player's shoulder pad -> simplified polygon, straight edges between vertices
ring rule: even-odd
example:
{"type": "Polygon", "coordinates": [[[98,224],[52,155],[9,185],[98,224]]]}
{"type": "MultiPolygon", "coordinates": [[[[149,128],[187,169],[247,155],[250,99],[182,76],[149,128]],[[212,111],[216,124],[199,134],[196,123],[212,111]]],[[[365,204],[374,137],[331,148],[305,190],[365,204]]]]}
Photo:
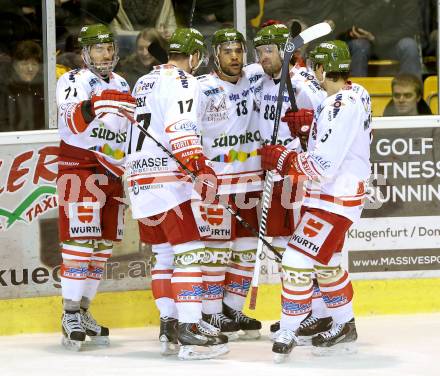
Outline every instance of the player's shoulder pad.
{"type": "Polygon", "coordinates": [[[253,84],[257,82],[264,75],[264,71],[262,67],[259,63],[252,63],[243,67],[243,70],[244,74],[248,79],[251,84],[253,84]]]}
{"type": "Polygon", "coordinates": [[[223,87],[220,80],[215,75],[211,74],[204,74],[206,75],[198,76],[197,78],[201,91],[206,97],[209,97],[224,92],[224,88],[223,87]]]}
{"type": "Polygon", "coordinates": [[[154,70],[149,73],[140,77],[133,88],[132,91],[133,96],[142,96],[148,94],[152,91],[156,84],[157,79],[160,77],[160,71],[158,70],[154,70]]]}
{"type": "Polygon", "coordinates": [[[187,72],[182,69],[172,66],[172,68],[165,67],[167,68],[162,69],[161,74],[161,79],[168,77],[172,86],[174,86],[173,83],[177,83],[177,88],[188,89],[198,84],[196,78],[191,74],[187,72]]]}
{"type": "Polygon", "coordinates": [[[355,106],[359,99],[356,95],[353,94],[351,90],[344,89],[339,91],[335,94],[327,98],[324,103],[325,109],[328,114],[328,120],[330,121],[334,119],[342,112],[349,112],[356,107],[355,106]]]}
{"type": "Polygon", "coordinates": [[[291,76],[293,81],[299,83],[303,82],[304,83],[309,86],[315,90],[321,91],[323,90],[316,77],[313,73],[309,71],[306,68],[302,67],[300,69],[296,69],[292,71],[292,75],[291,76]]]}
{"type": "Polygon", "coordinates": [[[70,85],[79,84],[79,83],[87,80],[88,74],[90,71],[86,69],[81,68],[77,68],[69,71],[63,74],[59,79],[61,81],[68,81],[70,85]]]}
{"type": "Polygon", "coordinates": [[[123,77],[118,74],[113,72],[112,75],[112,80],[117,84],[115,85],[119,86],[121,91],[125,93],[126,91],[126,93],[130,92],[130,88],[127,82],[123,77]]]}
{"type": "Polygon", "coordinates": [[[342,91],[345,97],[351,100],[356,99],[356,103],[361,103],[366,113],[371,112],[371,99],[370,95],[366,89],[362,86],[358,84],[351,82],[345,86],[342,91]]]}

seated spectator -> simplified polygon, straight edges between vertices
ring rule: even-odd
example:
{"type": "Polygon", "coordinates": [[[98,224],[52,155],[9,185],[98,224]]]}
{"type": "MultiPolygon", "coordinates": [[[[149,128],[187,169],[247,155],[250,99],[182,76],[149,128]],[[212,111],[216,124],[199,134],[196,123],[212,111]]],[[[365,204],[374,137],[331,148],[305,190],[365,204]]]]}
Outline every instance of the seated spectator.
{"type": "Polygon", "coordinates": [[[146,28],[137,35],[136,42],[136,52],[130,55],[119,63],[116,70],[119,73],[126,79],[130,86],[130,88],[133,88],[138,78],[150,72],[153,66],[162,63],[149,53],[148,48],[152,42],[157,42],[164,49],[166,49],[166,41],[162,38],[157,30],[153,28],[146,28]]]}
{"type": "Polygon", "coordinates": [[[400,64],[400,73],[412,73],[421,79],[421,64],[418,46],[415,36],[420,33],[420,11],[417,0],[374,0],[369,3],[367,11],[363,2],[358,0],[346,0],[344,4],[344,22],[348,29],[347,37],[352,59],[350,76],[359,77],[368,76],[368,60],[373,57],[380,59],[397,59],[400,64]]]}
{"type": "Polygon", "coordinates": [[[399,74],[392,81],[392,99],[385,108],[383,116],[404,116],[427,115],[431,115],[432,113],[429,107],[422,97],[422,83],[417,76],[410,74],[399,74]]]}
{"type": "Polygon", "coordinates": [[[42,69],[42,48],[36,42],[28,40],[19,42],[13,53],[11,65],[2,78],[2,84],[0,88],[0,131],[16,131],[40,129],[45,129],[44,89],[44,85],[42,69]]]}

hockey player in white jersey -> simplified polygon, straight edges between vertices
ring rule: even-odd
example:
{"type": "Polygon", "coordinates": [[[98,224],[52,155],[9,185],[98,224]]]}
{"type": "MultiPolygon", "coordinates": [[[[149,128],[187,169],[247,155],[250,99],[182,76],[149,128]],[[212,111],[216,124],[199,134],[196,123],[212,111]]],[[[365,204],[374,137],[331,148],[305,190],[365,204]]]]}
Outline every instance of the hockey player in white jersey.
{"type": "Polygon", "coordinates": [[[90,302],[94,297],[103,274],[105,262],[112,254],[112,242],[122,240],[124,205],[121,200],[123,196],[123,188],[121,178],[123,171],[124,154],[123,150],[128,121],[117,113],[120,106],[133,113],[136,104],[130,94],[127,82],[121,77],[111,72],[118,61],[117,50],[112,33],[103,23],[82,27],[79,37],[85,68],[71,71],[61,76],[57,84],[56,94],[58,109],[58,123],[61,142],[59,150],[59,169],[57,183],[59,198],[59,230],[63,262],[60,271],[64,311],[62,319],[63,343],[68,348],[79,350],[87,335],[98,344],[108,344],[109,329],[95,322],[89,311],[90,302]]]}
{"type": "Polygon", "coordinates": [[[197,113],[200,91],[196,78],[192,76],[204,59],[205,47],[202,35],[195,29],[179,28],[173,34],[169,42],[169,60],[167,64],[157,66],[148,74],[139,78],[133,91],[137,104],[135,118],[146,130],[174,155],[173,159],[151,139],[134,127],[129,131],[127,151],[127,177],[133,217],[139,220],[140,237],[143,242],[151,244],[157,261],[152,271],[152,287],[161,318],[160,340],[163,344],[162,353],[166,355],[177,351],[180,359],[206,359],[216,357],[227,352],[227,338],[217,329],[202,320],[202,296],[203,290],[201,264],[206,256],[204,244],[200,237],[209,232],[200,216],[193,209],[191,197],[195,186],[203,199],[208,194],[205,183],[194,185],[177,161],[184,165],[207,183],[213,183],[213,194],[215,194],[216,182],[215,174],[202,150],[197,113]],[[181,346],[178,350],[177,341],[181,346]]]}
{"type": "Polygon", "coordinates": [[[301,322],[311,311],[312,276],[315,272],[325,302],[333,320],[332,328],[312,338],[313,351],[320,354],[342,350],[346,352],[353,351],[357,337],[352,306],[353,290],[348,273],[341,267],[341,252],[345,235],[352,223],[360,217],[365,197],[365,187],[370,175],[370,163],[371,103],[369,94],[364,88],[349,81],[350,54],[346,43],[341,41],[322,42],[312,53],[311,57],[323,86],[329,95],[315,112],[307,152],[297,153],[280,145],[262,147],[262,166],[267,170],[275,169],[283,176],[288,176],[293,180],[306,179],[306,189],[301,218],[289,242],[282,261],[283,282],[281,327],[276,336],[272,351],[275,355],[275,361],[282,361],[291,351],[298,341],[296,334],[301,322]]]}
{"type": "MultiPolygon", "coordinates": [[[[262,66],[265,73],[259,83],[257,99],[258,117],[258,127],[262,136],[262,144],[269,144],[272,137],[282,64],[282,55],[289,33],[288,28],[282,24],[274,24],[261,29],[254,38],[254,44],[258,60],[262,66]]],[[[327,95],[311,72],[292,61],[289,73],[295,95],[296,104],[300,111],[295,112],[291,111],[288,91],[284,90],[283,106],[281,112],[283,116],[280,121],[277,139],[277,143],[297,152],[304,151],[308,133],[290,127],[286,120],[292,116],[300,120],[304,117],[313,118],[313,112],[320,105],[327,95]]],[[[297,210],[302,198],[302,186],[292,185],[291,195],[288,195],[289,179],[285,179],[276,173],[271,203],[268,216],[266,235],[274,238],[272,243],[281,253],[285,249],[288,240],[294,230],[294,202],[297,202],[297,210]]],[[[312,308],[312,312],[301,325],[298,335],[301,344],[311,344],[311,336],[328,329],[331,325],[331,321],[320,292],[315,281],[312,308]]],[[[271,325],[270,330],[272,335],[279,330],[279,322],[271,325]]]]}
{"type": "MultiPolygon", "coordinates": [[[[261,68],[256,64],[243,68],[243,61],[246,50],[246,44],[243,35],[234,28],[224,28],[215,32],[212,38],[212,44],[215,67],[213,73],[198,77],[201,88],[201,121],[204,153],[212,160],[213,167],[218,177],[220,200],[236,206],[238,213],[249,223],[258,229],[257,204],[262,187],[261,159],[257,152],[260,145],[261,136],[256,124],[251,121],[254,107],[255,85],[261,74],[261,68]]],[[[211,258],[202,266],[205,292],[203,303],[203,318],[229,335],[229,339],[237,339],[239,330],[246,332],[240,337],[246,339],[259,337],[260,322],[243,314],[242,312],[254,268],[257,239],[240,225],[231,214],[221,206],[214,204],[201,204],[202,212],[212,228],[212,235],[204,241],[211,258]]]]}

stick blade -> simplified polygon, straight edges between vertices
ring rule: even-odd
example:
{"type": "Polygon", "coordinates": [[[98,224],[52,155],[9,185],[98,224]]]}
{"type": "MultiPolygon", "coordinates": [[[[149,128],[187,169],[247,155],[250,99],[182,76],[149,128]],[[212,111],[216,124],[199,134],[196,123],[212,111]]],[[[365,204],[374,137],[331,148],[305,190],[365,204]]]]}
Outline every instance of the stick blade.
{"type": "Polygon", "coordinates": [[[312,26],[308,28],[299,34],[299,36],[303,39],[303,43],[305,44],[311,41],[326,35],[330,33],[332,30],[331,26],[327,23],[326,22],[322,22],[312,26]]]}

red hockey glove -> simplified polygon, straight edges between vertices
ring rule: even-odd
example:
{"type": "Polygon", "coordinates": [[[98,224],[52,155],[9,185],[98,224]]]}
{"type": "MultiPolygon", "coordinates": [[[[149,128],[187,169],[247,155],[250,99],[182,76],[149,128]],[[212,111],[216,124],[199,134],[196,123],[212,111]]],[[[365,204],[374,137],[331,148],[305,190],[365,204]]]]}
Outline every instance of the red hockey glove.
{"type": "Polygon", "coordinates": [[[308,138],[312,122],[313,122],[314,111],[309,109],[300,109],[296,112],[289,109],[281,119],[281,121],[287,122],[292,136],[302,138],[308,138]]]}
{"type": "Polygon", "coordinates": [[[185,164],[191,172],[193,172],[197,177],[194,183],[194,188],[200,195],[203,201],[212,202],[214,201],[217,191],[217,177],[214,171],[211,166],[211,161],[202,154],[194,156],[185,164]]]}
{"type": "Polygon", "coordinates": [[[279,145],[267,145],[262,147],[261,151],[260,151],[262,163],[262,168],[265,170],[272,170],[276,169],[280,175],[284,176],[288,173],[294,158],[297,156],[297,153],[293,151],[287,149],[283,146],[279,145]]]}
{"type": "Polygon", "coordinates": [[[102,113],[119,113],[119,107],[123,108],[133,116],[136,105],[136,101],[130,94],[121,92],[116,90],[103,90],[100,95],[93,95],[91,99],[91,105],[92,115],[96,116],[102,113]]]}

